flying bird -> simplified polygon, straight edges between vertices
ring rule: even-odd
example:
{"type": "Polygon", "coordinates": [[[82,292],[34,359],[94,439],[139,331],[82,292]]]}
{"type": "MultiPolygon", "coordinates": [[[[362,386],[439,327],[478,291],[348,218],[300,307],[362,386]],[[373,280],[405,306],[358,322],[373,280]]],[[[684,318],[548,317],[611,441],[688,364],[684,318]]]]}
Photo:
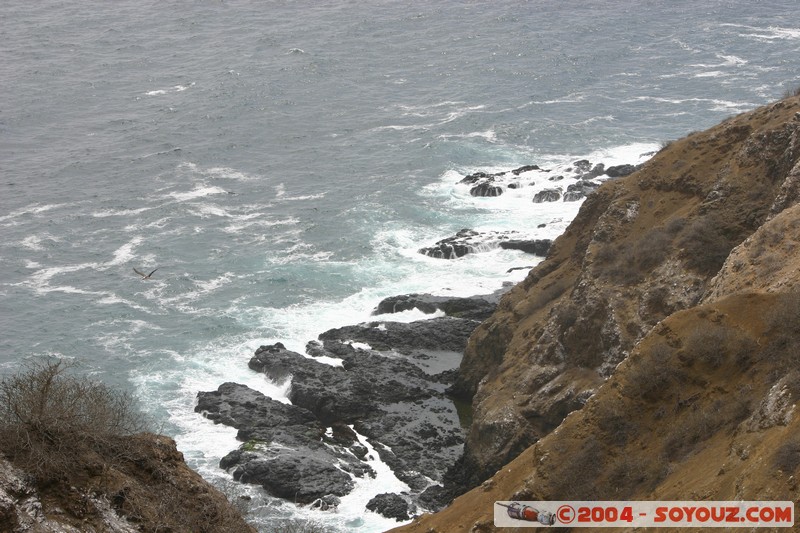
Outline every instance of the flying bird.
{"type": "Polygon", "coordinates": [[[143,280],[145,280],[150,279],[152,275],[158,268],[152,270],[149,274],[145,274],[134,267],[133,269],[137,274],[141,276],[143,280]]]}

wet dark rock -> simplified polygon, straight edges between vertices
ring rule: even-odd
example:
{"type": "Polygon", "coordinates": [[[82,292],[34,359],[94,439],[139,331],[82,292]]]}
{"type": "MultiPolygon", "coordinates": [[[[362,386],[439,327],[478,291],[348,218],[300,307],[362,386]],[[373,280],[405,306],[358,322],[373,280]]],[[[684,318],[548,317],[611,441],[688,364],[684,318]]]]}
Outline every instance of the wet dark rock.
{"type": "Polygon", "coordinates": [[[480,234],[474,230],[466,229],[462,229],[454,236],[436,242],[433,246],[419,249],[419,253],[435,258],[450,259],[461,257],[475,250],[474,244],[471,241],[480,234]]]}
{"type": "Polygon", "coordinates": [[[454,496],[450,491],[446,489],[441,485],[436,484],[428,487],[421,493],[418,499],[420,506],[430,511],[436,511],[440,510],[446,506],[454,496]]]}
{"type": "Polygon", "coordinates": [[[510,189],[518,189],[522,187],[522,186],[523,185],[518,182],[512,182],[507,185],[507,187],[510,189]]]}
{"type": "Polygon", "coordinates": [[[544,189],[534,195],[533,202],[535,203],[552,202],[560,200],[561,196],[561,193],[559,189],[544,189]]]}
{"type": "Polygon", "coordinates": [[[510,240],[501,242],[500,247],[504,249],[511,249],[518,250],[538,256],[542,257],[546,257],[552,244],[552,240],[548,239],[537,239],[535,240],[510,240]]]}
{"type": "Polygon", "coordinates": [[[503,194],[503,188],[499,186],[493,184],[489,182],[483,182],[470,189],[470,195],[478,197],[495,197],[499,196],[503,194]]]}
{"type": "Polygon", "coordinates": [[[459,181],[459,183],[464,184],[473,184],[477,183],[482,180],[493,181],[496,176],[503,175],[501,174],[490,174],[483,172],[476,172],[466,176],[459,181]]]}
{"type": "MultiPolygon", "coordinates": [[[[462,229],[455,235],[439,241],[432,246],[422,248],[417,252],[432,257],[442,259],[456,259],[470,253],[475,253],[503,247],[503,242],[514,241],[527,241],[520,232],[512,231],[499,231],[479,232],[468,229],[462,229]]],[[[512,245],[505,248],[513,248],[516,246],[512,245]]],[[[598,185],[592,183],[595,187],[598,185]]]]}
{"type": "Polygon", "coordinates": [[[302,503],[307,503],[330,494],[340,496],[349,493],[354,485],[351,476],[341,469],[347,470],[357,477],[375,476],[371,468],[353,455],[362,444],[352,441],[349,446],[326,439],[324,427],[313,413],[300,406],[283,404],[243,385],[225,382],[216,391],[199,393],[196,410],[217,423],[222,423],[238,429],[237,439],[243,442],[242,446],[226,455],[219,463],[222,468],[233,469],[233,478],[242,482],[259,484],[271,494],[302,503]]]}
{"type": "Polygon", "coordinates": [[[320,340],[356,341],[366,343],[376,350],[394,350],[402,352],[406,352],[417,349],[424,349],[462,352],[473,330],[479,325],[479,321],[449,317],[438,317],[433,319],[417,321],[409,323],[391,322],[373,322],[328,330],[319,336],[320,340]]]}
{"type": "Polygon", "coordinates": [[[562,175],[555,175],[557,176],[552,176],[547,180],[551,181],[560,181],[564,179],[564,176],[562,175]]]}
{"type": "Polygon", "coordinates": [[[304,426],[321,430],[316,418],[310,411],[301,407],[285,404],[272,399],[244,385],[230,382],[226,382],[219,386],[217,391],[197,393],[198,400],[195,410],[216,423],[221,423],[238,429],[260,427],[266,428],[304,426]]]}
{"type": "Polygon", "coordinates": [[[383,493],[375,496],[366,504],[366,508],[371,511],[378,513],[387,518],[393,518],[399,521],[405,521],[410,519],[409,512],[409,503],[403,497],[398,494],[392,493],[383,493]]]}
{"type": "Polygon", "coordinates": [[[581,172],[585,172],[589,171],[592,167],[591,162],[585,159],[573,162],[573,165],[577,171],[581,172]]]}
{"type": "Polygon", "coordinates": [[[311,509],[317,510],[325,512],[327,511],[334,512],[337,510],[341,502],[341,499],[335,496],[331,495],[327,495],[314,501],[310,506],[311,509]]]}
{"type": "Polygon", "coordinates": [[[582,173],[578,178],[580,180],[589,180],[602,175],[605,173],[605,165],[602,163],[597,163],[592,169],[587,172],[582,173]]]}
{"type": "MultiPolygon", "coordinates": [[[[447,469],[457,461],[463,451],[464,432],[454,404],[445,394],[446,387],[454,382],[462,352],[442,350],[456,347],[463,348],[469,335],[479,321],[443,317],[409,324],[385,322],[338,328],[321,334],[321,341],[310,344],[315,354],[342,358],[342,366],[331,366],[276,345],[261,346],[248,365],[276,381],[292,376],[289,398],[302,415],[296,420],[303,424],[299,427],[259,427],[259,416],[267,411],[264,400],[242,397],[240,403],[248,403],[254,414],[229,416],[223,419],[242,427],[245,420],[253,426],[240,429],[238,437],[258,444],[232,452],[223,462],[226,468],[235,467],[234,476],[243,481],[260,483],[273,494],[281,495],[290,490],[299,490],[305,499],[316,498],[329,494],[340,495],[346,488],[343,477],[322,466],[326,458],[319,454],[324,450],[333,450],[329,463],[356,474],[368,474],[359,458],[366,458],[367,448],[358,441],[359,434],[369,439],[381,459],[390,466],[396,475],[410,485],[413,498],[429,485],[429,478],[441,481],[447,469]],[[268,437],[292,449],[302,449],[310,456],[309,464],[322,473],[314,477],[302,466],[298,476],[286,474],[280,469],[298,461],[289,451],[280,455],[277,464],[264,464],[266,459],[257,452],[268,437]],[[383,352],[353,347],[349,341],[365,342],[382,346],[383,352]],[[349,461],[338,461],[336,450],[348,451],[349,461]],[[280,482],[263,479],[265,475],[286,477],[280,482]],[[332,429],[321,437],[321,429],[328,426],[332,429]],[[307,422],[310,411],[316,422],[307,422]]],[[[280,420],[273,416],[266,418],[274,423],[280,420]]],[[[207,413],[215,410],[203,403],[207,413]]],[[[203,393],[205,399],[214,393],[203,393]]]]}
{"type": "Polygon", "coordinates": [[[272,495],[300,503],[310,503],[317,499],[330,495],[341,496],[348,494],[354,486],[351,476],[336,467],[332,461],[326,457],[320,457],[318,453],[309,453],[307,449],[272,449],[280,454],[276,456],[271,453],[250,452],[239,449],[233,451],[224,457],[220,464],[224,468],[235,466],[233,478],[244,483],[259,484],[272,495]]]}
{"type": "MultiPolygon", "coordinates": [[[[389,297],[381,301],[373,312],[375,315],[401,312],[413,309],[417,309],[425,313],[431,314],[437,311],[443,311],[449,316],[483,321],[494,312],[499,298],[498,294],[468,297],[455,297],[435,296],[428,294],[409,294],[389,297]]],[[[501,294],[506,291],[500,291],[501,294]]]]}
{"type": "Polygon", "coordinates": [[[623,177],[633,173],[637,170],[636,166],[628,164],[612,166],[605,171],[605,174],[612,178],[623,177]]]}
{"type": "Polygon", "coordinates": [[[585,197],[599,187],[599,184],[591,181],[582,180],[568,186],[567,191],[564,195],[564,201],[576,201],[585,197]]]}
{"type": "Polygon", "coordinates": [[[520,175],[522,173],[534,170],[543,170],[537,165],[527,165],[520,167],[511,171],[512,174],[516,176],[520,175]]]}

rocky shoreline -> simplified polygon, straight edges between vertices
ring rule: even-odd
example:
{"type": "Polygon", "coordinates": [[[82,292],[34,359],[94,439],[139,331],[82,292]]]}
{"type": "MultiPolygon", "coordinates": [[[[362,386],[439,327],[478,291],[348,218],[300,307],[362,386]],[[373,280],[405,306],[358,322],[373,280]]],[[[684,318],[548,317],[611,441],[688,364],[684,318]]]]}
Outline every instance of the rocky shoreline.
{"type": "Polygon", "coordinates": [[[448,503],[443,485],[447,471],[461,458],[467,425],[447,391],[453,382],[470,334],[494,310],[505,287],[494,294],[463,298],[451,298],[417,294],[386,298],[373,312],[381,315],[413,309],[445,315],[409,323],[382,320],[328,330],[306,346],[306,356],[286,349],[281,343],[259,347],[247,365],[278,383],[292,379],[288,405],[238,383],[223,383],[216,391],[200,392],[195,410],[215,422],[237,428],[237,439],[244,444],[221,459],[220,465],[238,481],[260,485],[272,495],[317,508],[335,508],[339,498],[353,490],[353,477],[376,476],[368,462],[366,441],[409,489],[401,494],[380,494],[367,507],[388,517],[406,520],[424,510],[438,510],[448,503]],[[318,361],[319,356],[341,360],[341,367],[318,361]]]}
{"type": "MultiPolygon", "coordinates": [[[[409,323],[381,319],[325,331],[306,345],[305,354],[290,351],[280,342],[259,347],[247,365],[278,384],[291,380],[288,405],[238,383],[224,383],[215,391],[198,392],[196,410],[215,422],[237,428],[237,439],[243,443],[221,459],[220,466],[230,472],[237,481],[260,485],[271,495],[322,510],[332,510],[355,486],[354,478],[375,477],[369,462],[371,449],[408,488],[400,493],[377,494],[365,508],[402,521],[426,511],[437,511],[469,487],[462,482],[464,449],[472,413],[453,392],[467,343],[474,330],[494,313],[503,294],[512,288],[509,284],[492,294],[467,297],[447,297],[424,294],[408,294],[387,298],[379,303],[372,314],[380,316],[416,309],[434,317],[409,323]]],[[[514,249],[542,258],[548,255],[552,241],[545,239],[527,239],[521,231],[483,232],[465,229],[418,252],[437,259],[453,259],[494,248],[514,249]]],[[[511,171],[492,174],[478,173],[465,177],[460,183],[470,185],[472,195],[499,196],[503,190],[531,186],[541,175],[554,182],[564,179],[532,164],[511,171]]],[[[565,188],[555,185],[549,198],[536,194],[531,205],[545,201],[581,199],[600,185],[594,179],[605,174],[607,179],[635,171],[632,165],[608,168],[581,160],[567,170],[573,183],[565,188]]]]}

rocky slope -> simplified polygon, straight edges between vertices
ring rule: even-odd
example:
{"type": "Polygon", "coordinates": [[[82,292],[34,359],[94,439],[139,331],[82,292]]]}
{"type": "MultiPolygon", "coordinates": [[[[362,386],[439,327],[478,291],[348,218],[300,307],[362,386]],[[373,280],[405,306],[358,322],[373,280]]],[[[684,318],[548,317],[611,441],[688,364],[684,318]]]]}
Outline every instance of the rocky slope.
{"type": "Polygon", "coordinates": [[[12,533],[33,532],[74,533],[109,532],[122,533],[168,531],[177,532],[220,532],[254,533],[255,529],[248,525],[223,495],[187,466],[171,438],[150,434],[138,434],[108,441],[108,450],[95,449],[92,453],[80,456],[65,468],[68,477],[56,476],[46,479],[36,476],[0,457],[0,531],[12,533]]]}
{"type": "Polygon", "coordinates": [[[795,499],[793,478],[799,446],[791,437],[796,422],[792,416],[796,392],[790,376],[800,368],[792,355],[798,336],[795,300],[800,262],[797,246],[800,212],[796,206],[800,185],[800,98],[795,96],[730,119],[713,128],[670,143],[634,174],[608,182],[588,197],[575,221],[552,246],[547,259],[501,300],[498,310],[471,336],[453,392],[473,401],[473,417],[462,460],[448,475],[454,492],[483,483],[434,517],[427,516],[406,529],[410,531],[491,531],[492,500],[503,499],[747,498],[795,499]]]}

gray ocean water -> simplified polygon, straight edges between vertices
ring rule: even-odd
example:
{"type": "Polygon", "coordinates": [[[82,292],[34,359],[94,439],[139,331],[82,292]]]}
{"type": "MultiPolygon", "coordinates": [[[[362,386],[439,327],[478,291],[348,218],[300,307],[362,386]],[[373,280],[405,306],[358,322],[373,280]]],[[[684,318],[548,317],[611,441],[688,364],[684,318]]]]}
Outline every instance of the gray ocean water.
{"type": "MultiPolygon", "coordinates": [[[[450,262],[423,257],[415,250],[464,228],[518,230],[531,237],[555,237],[575,214],[579,204],[537,205],[522,196],[474,199],[453,184],[466,173],[536,164],[555,166],[579,159],[636,162],[663,143],[775,99],[800,84],[800,15],[795,1],[449,1],[193,2],[124,0],[71,2],[6,0],[0,4],[0,348],[0,370],[9,374],[25,361],[48,355],[78,360],[96,378],[133,391],[164,433],[174,436],[191,465],[216,484],[237,492],[216,462],[236,444],[231,430],[214,426],[193,412],[194,394],[233,379],[279,397],[286,391],[247,370],[246,362],[259,344],[280,341],[297,351],[326,328],[362,321],[383,296],[422,290],[459,294],[489,291],[525,275],[507,269],[532,263],[519,252],[494,250],[450,262]],[[139,280],[132,268],[157,270],[150,281],[139,280]]],[[[392,524],[363,510],[363,499],[389,484],[383,477],[343,506],[339,516],[315,516],[332,530],[377,531],[392,524]]],[[[253,491],[252,520],[267,532],[274,517],[309,513],[253,491]]]]}

